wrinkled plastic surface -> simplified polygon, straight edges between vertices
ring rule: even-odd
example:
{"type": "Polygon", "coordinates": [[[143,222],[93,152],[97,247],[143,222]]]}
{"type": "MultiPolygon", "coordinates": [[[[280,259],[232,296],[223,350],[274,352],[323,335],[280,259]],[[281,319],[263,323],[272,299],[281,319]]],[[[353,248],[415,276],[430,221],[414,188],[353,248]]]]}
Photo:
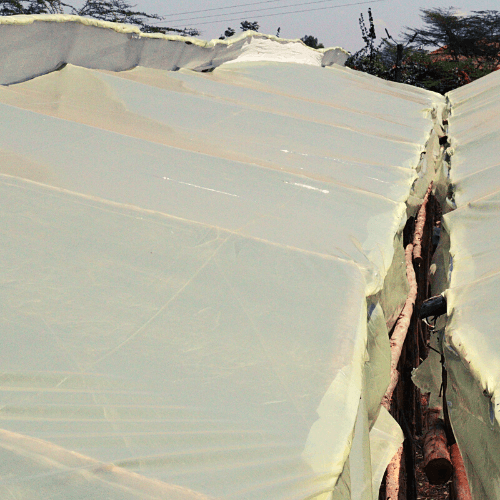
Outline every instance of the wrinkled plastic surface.
{"type": "Polygon", "coordinates": [[[241,60],[248,61],[263,61],[294,62],[317,66],[343,65],[349,54],[341,48],[313,49],[307,46],[300,40],[289,40],[249,31],[225,40],[206,41],[184,36],[143,33],[135,26],[70,15],[43,15],[0,16],[0,84],[17,83],[59,69],[66,64],[117,71],[129,70],[138,66],[175,71],[181,68],[187,68],[199,71],[210,71],[224,63],[241,60]]]}
{"type": "MultiPolygon", "coordinates": [[[[416,165],[431,123],[426,113],[437,95],[414,88],[392,84],[338,67],[324,68],[298,64],[248,62],[223,66],[212,73],[173,72],[141,67],[118,73],[72,66],[0,90],[0,160],[2,315],[0,442],[3,496],[71,498],[160,498],[281,499],[328,498],[341,474],[347,489],[376,497],[382,471],[402,438],[399,428],[378,405],[389,380],[388,334],[379,304],[367,311],[366,298],[381,291],[394,255],[394,240],[404,221],[416,165]],[[363,457],[363,473],[347,475],[359,456],[363,457]]],[[[92,50],[106,47],[108,32],[100,26],[93,28],[92,50]]],[[[57,44],[58,23],[40,43],[57,44]]]]}
{"type": "Polygon", "coordinates": [[[450,172],[450,180],[454,186],[457,209],[445,216],[446,229],[450,236],[450,252],[452,259],[450,288],[447,293],[449,319],[446,327],[445,350],[446,362],[450,380],[448,398],[452,423],[466,466],[474,499],[492,499],[500,497],[500,385],[500,343],[498,334],[500,323],[498,300],[500,293],[500,228],[499,221],[500,213],[499,150],[500,126],[496,118],[500,109],[500,75],[493,73],[485,78],[449,93],[453,113],[450,119],[450,133],[455,151],[450,172]]]}

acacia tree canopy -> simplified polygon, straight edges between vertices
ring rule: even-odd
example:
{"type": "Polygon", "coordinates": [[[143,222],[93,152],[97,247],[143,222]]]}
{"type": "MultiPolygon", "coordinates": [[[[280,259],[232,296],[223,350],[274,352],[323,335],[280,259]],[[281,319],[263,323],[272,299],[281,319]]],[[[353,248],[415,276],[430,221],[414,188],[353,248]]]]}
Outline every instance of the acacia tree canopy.
{"type": "Polygon", "coordinates": [[[349,57],[346,66],[389,80],[393,80],[444,93],[475,80],[500,67],[500,12],[491,10],[485,11],[474,11],[469,15],[460,15],[453,7],[428,9],[422,9],[423,28],[406,28],[402,41],[395,41],[386,30],[387,37],[383,37],[377,45],[373,18],[369,9],[369,27],[361,14],[359,21],[364,47],[349,57]]]}
{"type": "Polygon", "coordinates": [[[413,43],[428,48],[439,49],[442,54],[448,55],[456,61],[465,58],[472,58],[478,67],[485,64],[499,65],[500,61],[500,12],[492,10],[480,11],[474,11],[469,15],[459,15],[455,8],[447,8],[421,9],[421,16],[425,26],[419,29],[406,27],[405,40],[413,39],[413,43]]]}
{"type": "Polygon", "coordinates": [[[0,0],[0,15],[4,16],[26,14],[35,14],[48,13],[53,14],[62,13],[64,4],[62,4],[60,0],[0,0]]]}
{"type": "Polygon", "coordinates": [[[130,4],[125,0],[86,0],[82,7],[78,8],[68,4],[61,2],[61,0],[0,0],[0,15],[5,16],[9,15],[28,14],[53,14],[64,13],[64,8],[67,8],[71,14],[82,16],[91,17],[106,21],[125,23],[136,25],[144,32],[155,32],[164,33],[171,32],[189,36],[196,36],[200,34],[198,30],[189,28],[179,29],[152,23],[164,19],[156,14],[149,14],[145,12],[134,10],[135,6],[130,4]]]}

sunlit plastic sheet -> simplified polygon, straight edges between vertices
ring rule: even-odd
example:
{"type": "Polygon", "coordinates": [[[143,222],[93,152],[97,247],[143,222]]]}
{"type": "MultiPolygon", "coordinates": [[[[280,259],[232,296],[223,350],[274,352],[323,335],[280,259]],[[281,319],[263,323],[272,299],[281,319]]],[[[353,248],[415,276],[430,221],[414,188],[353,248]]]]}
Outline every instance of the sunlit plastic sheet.
{"type": "Polygon", "coordinates": [[[307,46],[300,40],[289,40],[249,31],[225,40],[204,41],[195,38],[172,35],[142,33],[137,26],[109,22],[72,15],[44,15],[1,16],[0,21],[0,84],[16,83],[57,69],[66,64],[117,71],[129,70],[138,66],[175,71],[181,68],[208,71],[226,62],[238,60],[248,61],[263,60],[284,62],[291,61],[318,66],[344,65],[349,53],[341,48],[313,49],[307,46]]]}
{"type": "Polygon", "coordinates": [[[389,380],[390,355],[384,312],[374,298],[382,289],[393,262],[395,240],[406,220],[406,201],[417,174],[414,170],[431,126],[428,112],[440,99],[436,94],[386,82],[339,67],[325,68],[287,63],[239,62],[217,68],[212,73],[170,72],[141,67],[117,73],[68,65],[58,71],[0,89],[0,153],[2,216],[2,401],[0,442],[3,494],[37,498],[49,491],[58,498],[162,498],[281,499],[328,498],[340,476],[335,498],[376,498],[384,468],[403,438],[400,430],[379,403],[389,380]]]}
{"type": "Polygon", "coordinates": [[[500,317],[498,298],[500,291],[500,184],[498,178],[500,126],[496,118],[500,109],[500,75],[493,73],[487,77],[450,93],[452,112],[450,119],[450,133],[454,149],[450,179],[455,191],[456,210],[445,216],[445,225],[450,238],[450,252],[452,260],[450,288],[446,293],[450,317],[447,324],[444,350],[449,379],[447,396],[451,420],[467,469],[474,499],[497,499],[500,495],[500,386],[500,344],[498,336],[500,317]]]}

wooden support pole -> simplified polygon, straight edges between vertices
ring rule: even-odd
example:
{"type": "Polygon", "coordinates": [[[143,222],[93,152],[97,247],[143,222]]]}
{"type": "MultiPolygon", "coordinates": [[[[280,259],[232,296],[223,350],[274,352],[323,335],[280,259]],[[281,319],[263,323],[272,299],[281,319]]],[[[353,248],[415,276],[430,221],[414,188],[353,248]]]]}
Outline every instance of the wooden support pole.
{"type": "MultiPolygon", "coordinates": [[[[402,354],[409,329],[417,336],[418,332],[417,318],[413,316],[418,294],[418,287],[414,264],[415,255],[417,264],[427,263],[429,257],[422,258],[422,241],[426,233],[427,215],[427,206],[432,189],[432,182],[428,189],[418,213],[413,238],[413,243],[408,243],[405,249],[406,274],[410,289],[406,301],[397,321],[390,339],[391,357],[391,379],[381,404],[399,420],[397,413],[403,411],[399,408],[393,408],[393,394],[401,377],[403,385],[399,387],[399,391],[406,391],[411,391],[411,404],[415,406],[415,394],[411,390],[412,383],[408,379],[409,370],[417,365],[419,358],[418,337],[410,340],[409,351],[405,351],[408,359],[402,354]],[[398,364],[400,370],[404,370],[402,378],[398,370],[398,364]]],[[[391,461],[386,471],[385,492],[386,500],[407,500],[416,498],[417,493],[414,472],[414,446],[412,441],[405,441],[391,461]],[[407,475],[412,474],[413,478],[407,475]]],[[[408,409],[399,415],[406,424],[407,434],[411,435],[416,429],[415,418],[415,407],[408,409]],[[404,414],[409,412],[409,416],[404,414]]],[[[425,273],[425,281],[422,291],[424,299],[427,292],[427,282],[425,273]]],[[[429,253],[429,246],[424,243],[425,249],[429,253]]]]}
{"type": "Polygon", "coordinates": [[[452,488],[453,500],[472,500],[472,498],[462,457],[457,444],[455,443],[450,448],[452,461],[454,470],[453,477],[452,488]]]}
{"type": "Polygon", "coordinates": [[[397,368],[410,323],[417,294],[417,286],[415,273],[413,267],[412,259],[413,245],[409,243],[405,250],[406,271],[408,281],[410,286],[410,290],[400,315],[397,322],[390,340],[391,356],[391,381],[385,394],[382,400],[382,404],[389,412],[391,404],[392,396],[399,379],[399,375],[397,368]]]}
{"type": "Polygon", "coordinates": [[[449,480],[453,472],[453,468],[448,447],[447,438],[443,420],[439,418],[440,408],[434,408],[429,410],[428,417],[428,430],[424,436],[423,445],[423,452],[424,458],[423,465],[423,469],[428,479],[430,484],[444,484],[449,480]]]}
{"type": "Polygon", "coordinates": [[[386,500],[404,500],[406,497],[404,480],[403,459],[402,461],[403,453],[403,445],[401,445],[396,454],[388,465],[386,477],[386,500]]]}
{"type": "MultiPolygon", "coordinates": [[[[413,250],[413,244],[408,244],[405,250],[405,257],[407,278],[410,286],[410,290],[403,308],[397,322],[390,340],[391,352],[391,380],[387,390],[382,400],[382,404],[389,412],[391,407],[393,394],[399,379],[399,373],[397,369],[407,334],[410,325],[417,293],[417,284],[412,260],[413,250]]],[[[401,500],[406,498],[406,487],[404,475],[403,446],[402,444],[398,451],[391,461],[387,469],[386,478],[386,500],[401,500]]]]}
{"type": "Polygon", "coordinates": [[[420,265],[423,261],[422,254],[422,240],[424,232],[426,222],[427,218],[427,205],[433,186],[433,182],[431,182],[424,197],[423,201],[418,213],[416,221],[414,234],[413,245],[413,256],[415,263],[420,265]]]}

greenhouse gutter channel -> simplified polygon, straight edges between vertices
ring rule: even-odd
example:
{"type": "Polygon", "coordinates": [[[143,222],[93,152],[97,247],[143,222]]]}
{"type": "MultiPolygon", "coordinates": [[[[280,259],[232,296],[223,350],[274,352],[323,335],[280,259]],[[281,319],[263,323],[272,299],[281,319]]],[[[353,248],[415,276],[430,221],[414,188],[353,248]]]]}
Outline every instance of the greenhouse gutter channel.
{"type": "MultiPolygon", "coordinates": [[[[442,205],[446,211],[454,210],[453,186],[449,184],[449,173],[453,152],[448,135],[448,117],[451,113],[451,103],[446,96],[446,104],[442,109],[436,108],[432,113],[434,124],[417,171],[422,168],[422,162],[428,160],[431,153],[435,158],[433,175],[416,216],[411,216],[412,209],[408,206],[408,216],[403,237],[407,274],[410,289],[404,305],[395,323],[389,321],[391,344],[391,382],[381,404],[388,410],[402,428],[405,440],[389,464],[379,494],[380,498],[392,499],[403,498],[410,500],[417,498],[416,461],[416,448],[420,446],[413,436],[425,436],[435,431],[430,418],[426,423],[421,406],[421,392],[412,379],[412,373],[428,355],[430,348],[430,329],[427,322],[421,320],[418,314],[423,302],[430,297],[430,269],[433,256],[437,246],[436,238],[442,227],[442,205]]],[[[471,498],[463,461],[455,439],[446,404],[446,368],[442,354],[443,394],[443,408],[428,408],[426,414],[442,414],[443,419],[437,418],[438,424],[444,426],[449,448],[448,456],[453,473],[450,498],[457,500],[467,500],[471,498]]],[[[424,458],[429,450],[423,449],[424,458]]]]}
{"type": "Polygon", "coordinates": [[[435,198],[432,194],[433,182],[431,181],[427,188],[424,198],[416,216],[409,217],[404,230],[403,243],[405,250],[406,272],[410,288],[405,304],[396,323],[390,332],[391,358],[391,382],[382,402],[401,427],[405,438],[403,443],[387,468],[385,480],[380,490],[384,498],[402,498],[417,499],[416,462],[416,444],[413,437],[422,433],[422,412],[420,398],[420,393],[411,380],[411,371],[419,365],[420,359],[427,357],[427,331],[418,319],[416,313],[420,305],[427,297],[427,279],[431,256],[434,219],[437,206],[435,198]]]}
{"type": "MultiPolygon", "coordinates": [[[[409,373],[419,365],[420,359],[427,356],[427,342],[428,332],[419,323],[415,313],[422,301],[426,299],[428,286],[427,279],[431,256],[434,215],[436,202],[432,194],[435,172],[439,167],[443,156],[442,139],[445,133],[441,119],[443,110],[436,107],[432,112],[433,126],[416,170],[419,175],[413,186],[413,192],[418,199],[418,191],[422,192],[425,183],[425,192],[420,207],[412,207],[410,198],[407,203],[407,220],[402,236],[402,242],[406,273],[409,289],[406,299],[394,323],[388,318],[387,325],[389,330],[391,353],[391,366],[390,383],[382,400],[382,406],[388,410],[398,423],[403,431],[404,441],[388,466],[380,490],[380,495],[385,498],[405,498],[412,499],[417,497],[416,464],[416,444],[413,437],[422,433],[422,416],[420,404],[420,393],[411,380],[409,373]]],[[[394,261],[399,257],[396,247],[394,261]]],[[[385,311],[387,317],[389,311],[385,311]]]]}

